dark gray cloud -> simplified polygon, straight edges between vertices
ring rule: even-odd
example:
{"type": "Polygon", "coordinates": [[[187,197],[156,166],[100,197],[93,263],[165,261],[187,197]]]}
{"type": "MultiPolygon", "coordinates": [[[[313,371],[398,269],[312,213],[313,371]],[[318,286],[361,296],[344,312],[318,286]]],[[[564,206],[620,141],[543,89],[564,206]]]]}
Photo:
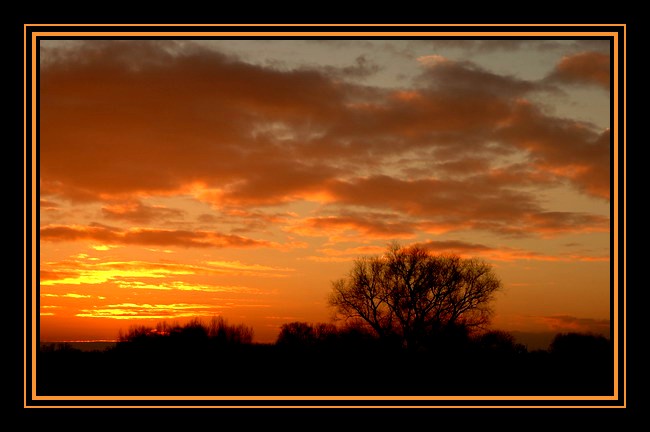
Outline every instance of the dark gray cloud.
{"type": "MultiPolygon", "coordinates": [[[[281,70],[252,64],[188,43],[138,41],[118,42],[95,41],[54,57],[41,67],[41,194],[46,198],[105,201],[104,215],[136,222],[182,216],[173,210],[137,204],[132,210],[111,207],[111,203],[152,195],[196,192],[196,197],[220,208],[239,209],[279,205],[306,199],[339,205],[343,212],[331,215],[344,221],[353,206],[402,215],[392,228],[408,232],[407,225],[427,220],[430,229],[482,229],[507,235],[524,235],[530,230],[546,233],[603,229],[603,218],[587,215],[550,215],[539,201],[536,190],[567,182],[588,195],[609,198],[609,134],[581,122],[550,116],[524,98],[532,92],[550,90],[547,84],[489,72],[470,62],[437,61],[423,69],[418,86],[395,89],[374,88],[337,79],[334,72],[317,69],[281,70]],[[494,166],[494,159],[516,153],[521,161],[505,168],[494,166]]],[[[347,68],[338,70],[361,78],[377,68],[363,56],[347,68]]],[[[380,229],[373,221],[365,220],[366,230],[380,229]]],[[[238,231],[262,227],[250,225],[235,227],[238,231]]]]}

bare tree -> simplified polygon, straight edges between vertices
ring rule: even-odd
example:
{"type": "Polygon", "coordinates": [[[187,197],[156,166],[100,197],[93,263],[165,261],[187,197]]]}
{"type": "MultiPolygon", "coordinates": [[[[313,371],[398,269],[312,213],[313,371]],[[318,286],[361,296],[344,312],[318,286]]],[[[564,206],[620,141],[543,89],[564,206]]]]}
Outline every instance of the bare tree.
{"type": "Polygon", "coordinates": [[[471,329],[487,324],[491,311],[489,305],[496,291],[502,287],[500,281],[493,272],[490,265],[478,259],[463,259],[456,255],[434,255],[425,249],[417,247],[404,248],[392,244],[384,255],[376,257],[366,257],[356,260],[348,277],[334,282],[329,302],[335,309],[338,316],[347,319],[362,319],[381,339],[397,335],[406,347],[416,347],[424,340],[437,332],[459,326],[471,329]]]}

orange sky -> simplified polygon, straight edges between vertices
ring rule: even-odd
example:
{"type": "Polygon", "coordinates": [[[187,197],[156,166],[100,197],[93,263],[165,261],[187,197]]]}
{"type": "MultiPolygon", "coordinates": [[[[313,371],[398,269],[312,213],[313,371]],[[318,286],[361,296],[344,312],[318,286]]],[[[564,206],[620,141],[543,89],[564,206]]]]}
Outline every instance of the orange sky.
{"type": "Polygon", "coordinates": [[[451,40],[325,41],[42,41],[40,51],[40,337],[42,341],[115,339],[119,330],[134,325],[222,315],[231,322],[253,326],[257,342],[273,342],[281,324],[292,321],[330,321],[326,299],[333,280],[344,277],[356,257],[381,253],[390,241],[426,246],[433,251],[482,257],[493,264],[505,287],[495,302],[494,327],[519,331],[609,331],[610,222],[609,41],[455,41],[451,40]]]}

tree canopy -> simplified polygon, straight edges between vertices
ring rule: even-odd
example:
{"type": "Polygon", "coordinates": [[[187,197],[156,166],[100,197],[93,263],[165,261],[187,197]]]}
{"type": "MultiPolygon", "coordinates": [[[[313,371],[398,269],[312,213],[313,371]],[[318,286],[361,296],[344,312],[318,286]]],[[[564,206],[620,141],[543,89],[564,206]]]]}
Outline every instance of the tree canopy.
{"type": "Polygon", "coordinates": [[[435,255],[421,247],[405,248],[392,244],[382,256],[357,258],[347,277],[333,282],[333,290],[329,299],[330,305],[334,307],[338,316],[347,319],[363,320],[380,338],[398,338],[406,347],[418,347],[431,337],[453,329],[471,329],[487,324],[491,313],[490,304],[497,290],[501,289],[501,283],[490,265],[479,259],[466,259],[456,255],[448,254],[435,255]]]}

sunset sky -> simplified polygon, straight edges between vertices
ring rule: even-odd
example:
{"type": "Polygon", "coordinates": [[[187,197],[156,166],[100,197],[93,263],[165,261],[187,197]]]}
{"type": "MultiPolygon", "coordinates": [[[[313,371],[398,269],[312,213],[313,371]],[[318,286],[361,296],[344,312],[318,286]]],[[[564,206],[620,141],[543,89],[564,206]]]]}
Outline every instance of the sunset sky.
{"type": "Polygon", "coordinates": [[[122,328],[221,315],[232,323],[253,326],[257,342],[274,342],[281,324],[293,321],[328,322],[333,312],[326,304],[332,281],[345,276],[357,256],[381,254],[391,241],[484,259],[493,265],[505,288],[496,297],[492,328],[530,332],[589,331],[608,334],[610,321],[610,41],[604,40],[307,40],[40,41],[40,340],[114,340],[122,328]]]}

